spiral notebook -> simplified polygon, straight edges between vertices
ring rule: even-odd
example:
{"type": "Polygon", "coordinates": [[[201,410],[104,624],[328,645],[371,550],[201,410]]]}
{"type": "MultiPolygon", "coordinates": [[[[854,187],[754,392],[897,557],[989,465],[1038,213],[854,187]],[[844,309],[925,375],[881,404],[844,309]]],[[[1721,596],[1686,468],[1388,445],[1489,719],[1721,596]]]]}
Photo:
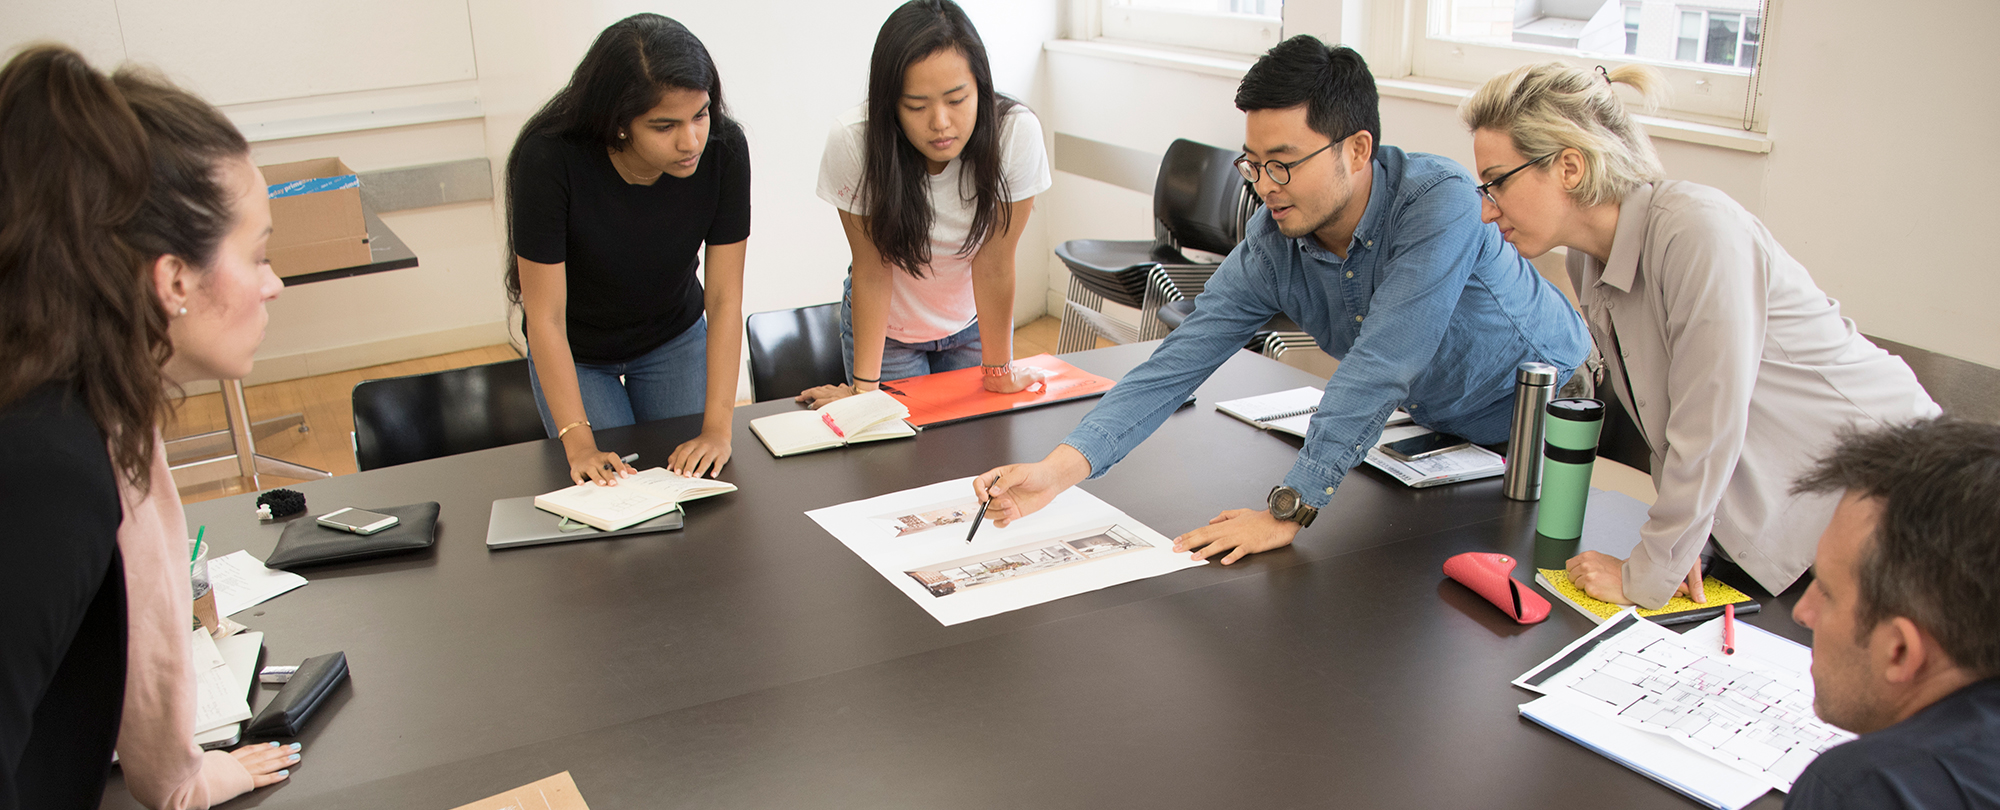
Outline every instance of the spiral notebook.
{"type": "MultiPolygon", "coordinates": [[[[1273,430],[1301,437],[1305,437],[1312,415],[1316,412],[1324,394],[1323,388],[1301,387],[1274,393],[1220,402],[1215,405],[1217,410],[1264,430],[1273,430]]],[[[1412,418],[1399,408],[1385,421],[1385,426],[1392,427],[1411,423],[1412,418]]]]}

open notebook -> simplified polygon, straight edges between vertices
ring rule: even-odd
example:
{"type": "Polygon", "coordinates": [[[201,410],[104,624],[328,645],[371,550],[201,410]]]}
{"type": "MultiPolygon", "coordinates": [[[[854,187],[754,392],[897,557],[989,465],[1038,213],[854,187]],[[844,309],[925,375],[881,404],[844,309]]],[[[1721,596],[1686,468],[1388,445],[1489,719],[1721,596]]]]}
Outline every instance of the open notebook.
{"type": "Polygon", "coordinates": [[[537,496],[534,500],[534,507],[592,526],[602,531],[615,531],[669,512],[681,502],[736,491],[736,485],[722,481],[682,476],[663,468],[655,467],[618,480],[616,487],[585,483],[537,496]]]}
{"type": "Polygon", "coordinates": [[[916,435],[916,429],[903,420],[911,414],[903,403],[883,391],[876,390],[836,400],[816,410],[801,410],[757,418],[751,421],[749,427],[776,457],[780,457],[834,448],[849,444],[909,437],[916,435]]]}
{"type": "MultiPolygon", "coordinates": [[[[1265,430],[1274,430],[1304,438],[1312,416],[1316,412],[1324,394],[1321,388],[1301,387],[1274,393],[1219,402],[1215,405],[1217,410],[1265,430]]],[[[1413,418],[1398,408],[1385,422],[1386,427],[1411,424],[1413,418]]]]}

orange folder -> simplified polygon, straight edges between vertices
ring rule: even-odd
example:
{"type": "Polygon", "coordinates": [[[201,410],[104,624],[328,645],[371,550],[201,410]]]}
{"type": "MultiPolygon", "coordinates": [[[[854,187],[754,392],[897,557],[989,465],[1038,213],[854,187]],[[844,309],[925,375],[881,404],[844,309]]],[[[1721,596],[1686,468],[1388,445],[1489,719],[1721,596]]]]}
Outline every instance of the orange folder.
{"type": "Polygon", "coordinates": [[[919,427],[927,427],[1097,395],[1113,387],[1113,380],[1083,371],[1047,353],[1013,361],[1016,366],[1030,366],[1046,372],[1041,385],[1019,393],[1001,394],[986,391],[983,386],[982,369],[977,367],[883,382],[881,388],[904,404],[910,412],[907,422],[919,427]]]}

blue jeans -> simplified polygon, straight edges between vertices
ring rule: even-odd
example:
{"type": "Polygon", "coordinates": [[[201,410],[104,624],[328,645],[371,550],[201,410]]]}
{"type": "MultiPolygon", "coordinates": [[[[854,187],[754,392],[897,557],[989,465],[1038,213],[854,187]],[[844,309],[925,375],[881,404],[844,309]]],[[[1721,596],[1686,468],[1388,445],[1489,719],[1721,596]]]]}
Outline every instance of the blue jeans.
{"type": "MultiPolygon", "coordinates": [[[[906,343],[885,337],[879,379],[894,380],[978,366],[982,363],[982,350],[977,320],[957,333],[942,339],[919,343],[906,343]]],[[[851,381],[854,371],[854,344],[851,275],[843,284],[843,296],[840,314],[844,366],[851,381]]]]}
{"type": "MultiPolygon", "coordinates": [[[[682,333],[661,346],[631,360],[612,364],[574,363],[585,414],[594,431],[702,412],[705,404],[707,323],[704,316],[682,333]]],[[[534,366],[530,347],[531,383],[542,422],[552,439],[560,427],[555,423],[534,366]]]]}

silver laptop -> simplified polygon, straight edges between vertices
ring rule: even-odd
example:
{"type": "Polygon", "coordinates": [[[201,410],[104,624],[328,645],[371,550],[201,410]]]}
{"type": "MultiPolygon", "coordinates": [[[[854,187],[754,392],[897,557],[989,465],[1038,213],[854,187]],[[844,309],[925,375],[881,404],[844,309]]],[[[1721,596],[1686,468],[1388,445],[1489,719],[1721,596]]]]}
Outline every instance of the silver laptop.
{"type": "Polygon", "coordinates": [[[616,531],[601,531],[537,508],[533,504],[534,496],[524,496],[493,501],[486,543],[490,550],[504,548],[595,539],[682,529],[684,515],[679,509],[616,531]]]}

